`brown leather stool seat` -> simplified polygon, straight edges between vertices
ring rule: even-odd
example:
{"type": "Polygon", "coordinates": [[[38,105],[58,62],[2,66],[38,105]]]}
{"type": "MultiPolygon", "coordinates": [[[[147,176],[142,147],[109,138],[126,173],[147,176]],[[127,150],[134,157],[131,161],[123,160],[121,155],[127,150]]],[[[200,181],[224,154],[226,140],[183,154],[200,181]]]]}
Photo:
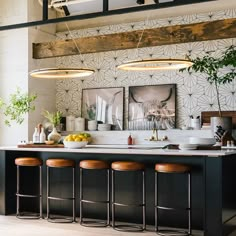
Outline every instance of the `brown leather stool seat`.
{"type": "Polygon", "coordinates": [[[59,168],[62,167],[75,167],[75,162],[74,160],[66,159],[49,159],[46,161],[46,165],[49,167],[59,168]]]}
{"type": "Polygon", "coordinates": [[[187,165],[183,164],[169,163],[157,163],[155,166],[155,229],[158,235],[165,235],[169,236],[174,235],[178,236],[179,235],[183,236],[187,236],[191,235],[191,230],[192,232],[191,225],[192,220],[191,213],[191,167],[187,165]],[[166,206],[160,206],[158,200],[158,174],[187,174],[188,176],[188,188],[187,192],[188,196],[188,206],[184,208],[177,208],[166,206]],[[159,215],[158,211],[160,210],[175,211],[180,210],[187,211],[188,213],[188,231],[184,231],[182,230],[178,231],[170,229],[160,230],[159,229],[159,224],[158,226],[159,219],[159,215]]]}
{"type": "Polygon", "coordinates": [[[17,167],[17,187],[16,196],[17,200],[16,207],[16,217],[22,219],[37,219],[42,218],[42,168],[43,162],[40,158],[34,157],[20,157],[15,159],[15,164],[17,167]],[[38,194],[22,194],[20,190],[20,167],[24,167],[28,168],[29,167],[33,168],[34,167],[38,167],[39,171],[39,178],[38,183],[39,187],[38,194]],[[20,198],[27,198],[25,199],[32,198],[38,198],[39,200],[39,213],[26,213],[20,212],[20,198]]]}
{"type": "Polygon", "coordinates": [[[183,173],[188,172],[192,169],[189,166],[181,164],[164,163],[160,163],[155,165],[155,171],[166,173],[183,173]]]}
{"type": "Polygon", "coordinates": [[[79,164],[80,168],[87,169],[109,169],[110,167],[109,163],[105,161],[101,160],[84,160],[79,162],[81,163],[79,164]]]}
{"type": "Polygon", "coordinates": [[[16,158],[15,161],[15,165],[20,166],[41,166],[43,163],[41,159],[34,157],[18,157],[20,158],[16,158]]]}
{"type": "Polygon", "coordinates": [[[122,171],[134,171],[143,170],[145,169],[145,165],[141,163],[137,162],[125,161],[116,161],[118,162],[113,162],[111,166],[111,167],[113,170],[122,171]]]}
{"type": "Polygon", "coordinates": [[[110,169],[110,165],[108,162],[101,160],[82,160],[79,165],[80,169],[80,224],[85,226],[94,227],[105,227],[110,225],[110,189],[109,187],[110,183],[109,178],[110,180],[110,173],[109,175],[110,169]],[[83,175],[84,170],[87,171],[97,171],[102,172],[101,173],[105,171],[107,173],[106,175],[107,181],[106,179],[107,189],[107,199],[105,200],[96,200],[86,199],[84,198],[83,175]],[[83,207],[84,203],[89,204],[105,204],[106,206],[107,214],[106,221],[96,220],[97,219],[91,220],[84,220],[83,214],[84,212],[83,207]]]}
{"type": "Polygon", "coordinates": [[[133,232],[142,231],[146,229],[146,197],[145,170],[145,165],[141,163],[137,162],[129,161],[117,161],[112,163],[111,167],[112,173],[112,225],[113,229],[121,231],[129,232],[133,232]],[[115,180],[115,173],[118,172],[137,172],[137,174],[141,173],[142,175],[142,202],[140,203],[135,202],[132,204],[133,203],[125,204],[126,203],[116,201],[115,180]],[[142,225],[134,224],[123,224],[125,225],[120,224],[116,224],[115,219],[115,208],[116,206],[131,207],[142,207],[142,225]]]}
{"type": "Polygon", "coordinates": [[[59,158],[52,158],[54,159],[50,159],[46,160],[47,172],[47,219],[49,222],[56,223],[70,223],[75,222],[76,217],[75,216],[76,207],[75,202],[75,169],[76,163],[74,160],[59,158]],[[54,169],[52,168],[72,168],[72,197],[61,197],[51,196],[50,191],[50,169],[54,169]],[[68,218],[69,217],[51,217],[50,214],[50,200],[61,201],[72,201],[72,217],[68,218]]]}

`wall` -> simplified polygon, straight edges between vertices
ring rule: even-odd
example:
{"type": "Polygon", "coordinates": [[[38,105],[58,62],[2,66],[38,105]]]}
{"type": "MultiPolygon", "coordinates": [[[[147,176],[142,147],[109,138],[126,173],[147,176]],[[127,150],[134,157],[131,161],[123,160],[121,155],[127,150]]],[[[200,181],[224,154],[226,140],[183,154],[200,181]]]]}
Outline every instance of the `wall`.
{"type": "MultiPolygon", "coordinates": [[[[16,91],[16,87],[20,88],[24,91],[28,91],[28,81],[27,77],[28,67],[28,60],[27,56],[28,50],[28,38],[27,29],[17,29],[19,30],[5,31],[0,31],[0,36],[0,95],[4,100],[8,100],[10,94],[16,91]]],[[[23,22],[27,20],[27,9],[24,4],[25,0],[21,0],[17,1],[9,0],[11,1],[1,1],[0,16],[1,14],[1,24],[4,25],[10,24],[14,24],[18,22],[23,22]]],[[[11,127],[7,127],[4,123],[5,118],[1,112],[0,117],[0,128],[1,132],[0,139],[0,144],[11,145],[17,142],[22,139],[26,139],[28,134],[28,120],[27,115],[23,124],[20,126],[13,123],[11,127]]]]}
{"type": "MultiPolygon", "coordinates": [[[[38,61],[32,59],[32,42],[52,40],[55,38],[55,25],[48,25],[50,26],[45,26],[4,31],[0,31],[0,96],[5,100],[9,99],[9,94],[16,91],[16,87],[20,87],[23,91],[37,94],[37,99],[35,103],[36,110],[26,115],[23,124],[18,125],[13,122],[11,127],[7,127],[4,123],[5,118],[3,114],[0,114],[0,128],[1,132],[0,139],[0,145],[14,145],[22,140],[32,140],[33,129],[38,123],[42,122],[43,118],[41,114],[43,109],[56,110],[55,105],[56,104],[55,99],[56,90],[55,81],[50,81],[32,80],[27,73],[33,69],[45,67],[50,67],[55,66],[55,59],[38,61]]],[[[36,20],[41,18],[41,6],[34,1],[16,0],[2,1],[0,10],[1,22],[2,25],[13,24],[36,20]]],[[[49,15],[53,14],[51,11],[49,15]]]]}
{"type": "MultiPolygon", "coordinates": [[[[81,94],[83,88],[116,87],[125,86],[125,128],[127,128],[128,106],[128,87],[136,85],[149,85],[175,83],[177,84],[177,126],[189,125],[190,115],[197,116],[203,111],[217,110],[217,106],[216,95],[214,87],[207,82],[205,76],[201,74],[193,74],[183,73],[176,71],[146,72],[125,72],[116,70],[116,66],[126,61],[148,58],[184,58],[186,54],[193,57],[205,55],[206,52],[213,52],[212,55],[218,55],[228,46],[233,44],[236,45],[236,39],[226,39],[224,40],[219,40],[171,45],[155,47],[143,48],[132,50],[124,50],[73,56],[57,58],[56,64],[59,66],[81,67],[86,66],[95,69],[96,73],[89,78],[70,80],[62,80],[57,82],[57,94],[56,101],[58,110],[62,111],[64,115],[72,114],[78,116],[81,114],[81,94]]],[[[94,28],[72,31],[72,37],[76,38],[107,34],[141,29],[156,28],[164,26],[184,24],[230,18],[236,17],[236,9],[198,14],[188,15],[170,18],[138,22],[116,25],[109,25],[104,27],[94,28]]],[[[223,110],[235,110],[236,102],[236,84],[235,80],[232,84],[221,86],[221,102],[223,110]]],[[[56,34],[60,38],[66,38],[71,36],[66,32],[56,34]]]]}

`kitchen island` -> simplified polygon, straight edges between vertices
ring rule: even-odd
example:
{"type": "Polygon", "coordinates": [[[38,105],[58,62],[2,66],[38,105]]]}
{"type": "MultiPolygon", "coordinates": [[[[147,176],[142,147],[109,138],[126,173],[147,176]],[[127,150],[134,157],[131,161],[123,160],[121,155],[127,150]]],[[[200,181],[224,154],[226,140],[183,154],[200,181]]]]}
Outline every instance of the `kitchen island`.
{"type": "MultiPolygon", "coordinates": [[[[159,162],[178,163],[186,164],[192,166],[192,202],[193,228],[203,230],[205,236],[220,236],[227,235],[228,230],[235,230],[235,226],[231,225],[229,219],[235,215],[236,211],[236,192],[235,188],[236,182],[236,151],[232,150],[169,150],[152,147],[153,148],[137,147],[128,148],[117,146],[93,146],[80,149],[52,148],[32,148],[0,147],[0,213],[2,215],[15,213],[16,171],[14,163],[15,158],[26,156],[40,157],[44,162],[49,158],[62,158],[75,159],[78,165],[80,160],[87,159],[101,159],[111,162],[119,160],[130,160],[143,162],[146,166],[147,172],[147,177],[146,181],[147,187],[146,191],[147,201],[147,224],[154,225],[154,165],[159,162]]],[[[163,176],[160,185],[160,199],[163,203],[168,202],[169,206],[181,204],[186,199],[186,179],[184,175],[170,180],[167,176],[163,176]],[[168,194],[164,194],[164,190],[168,190],[168,194]]],[[[160,212],[161,224],[176,227],[186,227],[187,222],[185,212],[173,215],[160,212]]],[[[122,189],[118,189],[118,195],[126,201],[136,196],[134,187],[136,180],[134,176],[130,176],[130,182],[123,178],[118,179],[118,185],[125,182],[126,188],[123,184],[122,189]]],[[[105,185],[98,186],[96,173],[92,174],[90,173],[86,179],[88,188],[86,193],[91,196],[95,196],[95,189],[101,197],[104,191],[105,185]]],[[[119,209],[120,214],[117,216],[119,221],[139,222],[139,212],[134,209],[119,209]]],[[[60,183],[65,192],[69,191],[68,186],[70,178],[65,169],[65,174],[60,175],[56,172],[52,174],[53,183],[60,183]]],[[[25,187],[32,191],[38,187],[32,184],[38,172],[25,170],[22,174],[28,183],[24,182],[25,187]]],[[[60,203],[52,204],[52,209],[62,214],[67,214],[70,207],[69,203],[60,203]]],[[[96,217],[101,218],[105,211],[102,207],[92,208],[87,208],[88,217],[96,217]]],[[[44,164],[43,169],[43,203],[44,213],[46,208],[46,168],[44,164]]],[[[32,210],[32,204],[27,203],[22,200],[22,207],[27,210],[29,206],[32,210]]],[[[77,183],[79,183],[79,176],[77,171],[77,183]]],[[[78,187],[77,188],[77,200],[79,196],[78,187]]],[[[79,207],[77,203],[77,212],[79,212],[79,207]]],[[[57,188],[55,191],[60,192],[57,188]]]]}

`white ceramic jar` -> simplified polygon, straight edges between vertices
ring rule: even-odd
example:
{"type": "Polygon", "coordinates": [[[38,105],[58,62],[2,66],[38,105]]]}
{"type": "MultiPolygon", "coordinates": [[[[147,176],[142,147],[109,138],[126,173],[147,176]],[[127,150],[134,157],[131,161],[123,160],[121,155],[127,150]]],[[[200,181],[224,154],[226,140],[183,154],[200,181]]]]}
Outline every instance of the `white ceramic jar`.
{"type": "Polygon", "coordinates": [[[74,131],[75,129],[75,116],[71,115],[67,116],[66,117],[66,131],[74,131]]]}
{"type": "Polygon", "coordinates": [[[79,117],[77,118],[75,118],[75,131],[84,131],[85,129],[85,118],[79,117]]]}
{"type": "Polygon", "coordinates": [[[90,120],[92,121],[88,121],[88,129],[89,131],[93,131],[97,130],[97,121],[95,120],[90,120]]]}

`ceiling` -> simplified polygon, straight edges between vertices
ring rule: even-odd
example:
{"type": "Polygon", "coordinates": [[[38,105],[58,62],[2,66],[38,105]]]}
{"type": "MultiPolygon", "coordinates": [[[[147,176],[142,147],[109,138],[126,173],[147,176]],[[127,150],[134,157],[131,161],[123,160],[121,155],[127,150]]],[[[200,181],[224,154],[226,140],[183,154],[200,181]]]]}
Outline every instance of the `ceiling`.
{"type": "MultiPolygon", "coordinates": [[[[218,0],[214,1],[204,2],[199,3],[169,7],[152,10],[148,10],[149,17],[150,19],[155,18],[155,19],[162,18],[174,17],[182,15],[187,15],[197,13],[210,12],[219,10],[236,8],[236,1],[232,0],[218,0]]],[[[110,16],[106,16],[88,19],[68,22],[70,29],[78,29],[103,26],[110,24],[119,24],[131,22],[145,20],[148,14],[143,11],[137,11],[139,12],[134,12],[120,15],[119,14],[110,16]]],[[[79,15],[91,13],[101,11],[103,10],[103,0],[89,0],[75,4],[71,4],[68,8],[70,15],[79,15]]],[[[123,8],[136,7],[140,7],[145,6],[137,4],[137,0],[109,0],[109,10],[113,10],[123,8]]],[[[67,30],[66,25],[62,23],[57,23],[57,32],[63,31],[67,30]]],[[[174,5],[176,0],[159,0],[159,3],[166,3],[170,5],[172,4],[174,5]]],[[[154,0],[146,0],[144,5],[154,4],[154,0]]],[[[185,1],[186,3],[189,1],[185,1]]]]}

